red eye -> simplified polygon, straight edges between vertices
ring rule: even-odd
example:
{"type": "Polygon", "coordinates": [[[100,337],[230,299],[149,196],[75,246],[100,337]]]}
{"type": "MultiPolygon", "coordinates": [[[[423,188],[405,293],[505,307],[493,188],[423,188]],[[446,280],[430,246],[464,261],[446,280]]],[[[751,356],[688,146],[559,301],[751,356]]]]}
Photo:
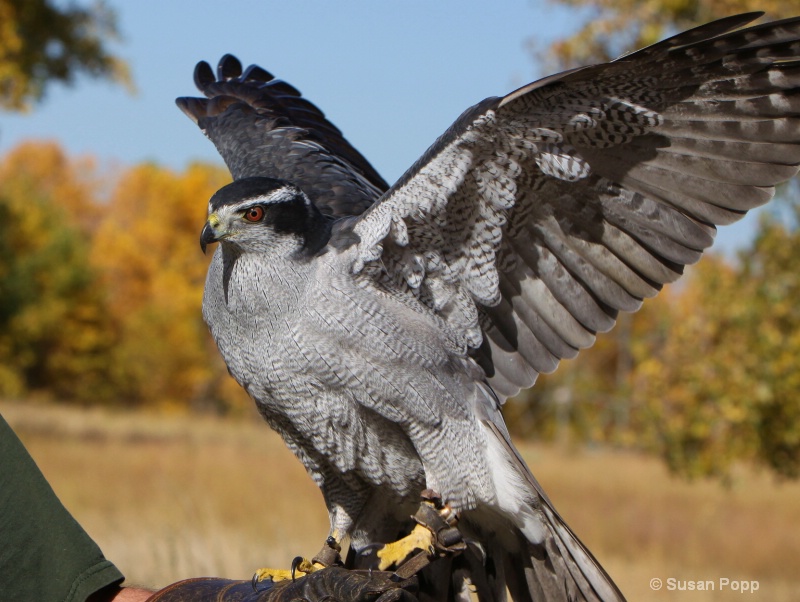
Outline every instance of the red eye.
{"type": "Polygon", "coordinates": [[[257,222],[261,220],[264,216],[264,211],[263,207],[259,206],[253,206],[245,212],[244,217],[248,221],[253,222],[257,222]]]}

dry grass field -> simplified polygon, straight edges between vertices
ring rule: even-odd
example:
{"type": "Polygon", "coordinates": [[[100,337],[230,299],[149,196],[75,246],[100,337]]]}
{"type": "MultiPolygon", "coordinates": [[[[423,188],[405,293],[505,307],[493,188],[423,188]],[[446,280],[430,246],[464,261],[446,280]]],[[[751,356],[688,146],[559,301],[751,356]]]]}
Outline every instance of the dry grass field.
{"type": "MultiPolygon", "coordinates": [[[[316,553],[328,528],[321,495],[276,435],[258,421],[84,410],[34,404],[0,403],[0,412],[15,429],[62,500],[132,583],[160,586],[185,577],[207,575],[247,579],[258,566],[287,566],[295,555],[316,553]]],[[[775,483],[771,478],[742,468],[730,490],[712,483],[689,484],[669,477],[658,460],[607,450],[574,450],[522,445],[523,454],[565,518],[613,576],[629,600],[680,601],[740,600],[791,601],[800,599],[800,483],[775,483]],[[670,577],[676,587],[707,580],[715,591],[684,591],[668,589],[670,577]],[[757,580],[759,591],[743,593],[731,589],[734,582],[757,580]],[[652,578],[662,579],[662,589],[654,591],[650,585],[652,578]],[[720,579],[728,579],[730,584],[721,589],[720,579]]]]}

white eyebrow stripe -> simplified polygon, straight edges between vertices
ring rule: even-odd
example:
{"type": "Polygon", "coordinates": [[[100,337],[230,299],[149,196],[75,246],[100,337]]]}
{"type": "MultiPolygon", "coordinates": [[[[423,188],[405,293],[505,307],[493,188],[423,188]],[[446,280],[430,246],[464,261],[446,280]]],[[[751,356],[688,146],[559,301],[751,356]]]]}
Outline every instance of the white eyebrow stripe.
{"type": "Polygon", "coordinates": [[[265,195],[254,196],[248,199],[244,199],[240,205],[261,203],[268,204],[290,201],[298,197],[294,189],[283,187],[276,190],[272,191],[265,195]]]}

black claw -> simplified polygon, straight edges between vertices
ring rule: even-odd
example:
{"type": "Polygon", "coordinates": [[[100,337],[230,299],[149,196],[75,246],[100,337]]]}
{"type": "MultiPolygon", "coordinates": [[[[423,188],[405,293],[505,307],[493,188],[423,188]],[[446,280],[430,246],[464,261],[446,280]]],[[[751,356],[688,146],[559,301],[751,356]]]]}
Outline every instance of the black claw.
{"type": "Polygon", "coordinates": [[[294,583],[295,579],[295,574],[298,567],[303,561],[305,559],[301,556],[297,556],[292,560],[291,567],[291,574],[292,580],[294,583]]]}
{"type": "Polygon", "coordinates": [[[262,581],[258,579],[257,573],[253,575],[251,582],[253,590],[257,593],[261,591],[266,591],[274,586],[274,582],[272,578],[267,579],[262,581]]]}

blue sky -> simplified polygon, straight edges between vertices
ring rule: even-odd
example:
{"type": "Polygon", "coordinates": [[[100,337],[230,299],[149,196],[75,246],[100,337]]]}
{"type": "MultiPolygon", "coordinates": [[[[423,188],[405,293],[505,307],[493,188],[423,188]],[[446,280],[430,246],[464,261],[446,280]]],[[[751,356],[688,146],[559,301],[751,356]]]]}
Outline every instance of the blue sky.
{"type": "MultiPolygon", "coordinates": [[[[321,108],[390,183],[401,175],[464,109],[488,96],[501,95],[540,76],[528,46],[532,38],[542,46],[579,28],[580,16],[572,9],[557,7],[545,0],[506,0],[496,3],[473,0],[235,0],[226,2],[201,0],[141,0],[136,2],[108,1],[117,12],[122,41],[111,47],[130,64],[137,92],[134,96],[110,83],[81,78],[73,88],[52,86],[45,101],[28,115],[0,114],[0,154],[24,139],[57,139],[71,154],[90,153],[109,165],[154,161],[179,170],[194,160],[220,162],[214,147],[174,105],[175,97],[197,94],[191,78],[195,62],[205,60],[214,65],[224,53],[233,53],[246,65],[255,62],[293,85],[321,108]]],[[[748,238],[756,220],[750,218],[720,232],[715,248],[728,251],[748,238]]]]}

